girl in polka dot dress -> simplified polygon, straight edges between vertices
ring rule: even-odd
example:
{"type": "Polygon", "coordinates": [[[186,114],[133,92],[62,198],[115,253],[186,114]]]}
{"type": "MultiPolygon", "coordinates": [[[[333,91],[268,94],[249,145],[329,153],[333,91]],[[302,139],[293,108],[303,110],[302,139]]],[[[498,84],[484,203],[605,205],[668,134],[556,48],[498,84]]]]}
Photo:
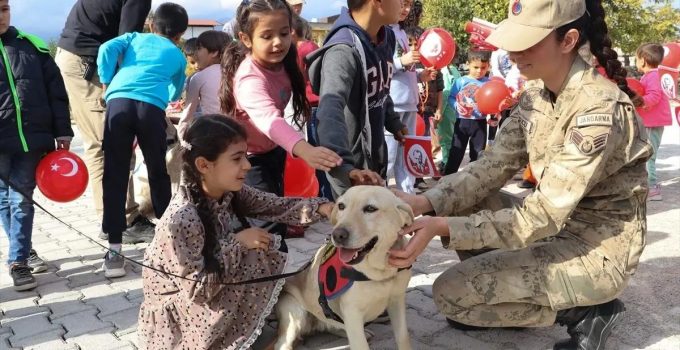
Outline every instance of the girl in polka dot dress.
{"type": "Polygon", "coordinates": [[[246,131],[233,119],[220,115],[208,115],[196,120],[185,133],[182,148],[184,183],[156,227],[156,235],[145,256],[145,263],[160,270],[190,279],[186,280],[147,269],[143,269],[143,286],[144,298],[139,317],[139,339],[149,349],[249,349],[260,334],[266,317],[270,314],[283,284],[283,280],[235,286],[221,284],[253,279],[282,273],[288,256],[278,250],[282,238],[271,234],[260,228],[249,228],[245,216],[293,225],[308,224],[330,214],[333,205],[324,199],[282,198],[244,186],[245,175],[251,165],[246,158],[246,131]]]}

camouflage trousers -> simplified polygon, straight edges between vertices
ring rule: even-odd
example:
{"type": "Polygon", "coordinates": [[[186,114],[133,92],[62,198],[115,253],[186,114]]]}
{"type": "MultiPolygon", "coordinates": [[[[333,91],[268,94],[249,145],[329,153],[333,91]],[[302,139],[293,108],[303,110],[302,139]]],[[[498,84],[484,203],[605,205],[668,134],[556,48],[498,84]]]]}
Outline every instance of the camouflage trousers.
{"type": "Polygon", "coordinates": [[[557,311],[575,307],[602,304],[615,298],[624,290],[628,277],[621,269],[595,249],[579,240],[575,235],[563,231],[558,235],[517,250],[494,250],[482,252],[459,251],[462,262],[443,272],[433,284],[433,298],[437,307],[446,317],[467,325],[497,327],[542,327],[554,324],[557,311]]]}

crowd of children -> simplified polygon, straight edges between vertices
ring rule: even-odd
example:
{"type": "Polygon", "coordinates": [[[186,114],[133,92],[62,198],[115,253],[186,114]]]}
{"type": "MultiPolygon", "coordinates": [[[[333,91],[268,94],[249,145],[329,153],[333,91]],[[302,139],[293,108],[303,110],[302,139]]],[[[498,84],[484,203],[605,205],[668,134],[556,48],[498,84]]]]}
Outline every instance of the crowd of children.
{"type": "MultiPolygon", "coordinates": [[[[145,256],[145,263],[180,278],[144,269],[144,301],[140,315],[140,332],[149,348],[246,348],[254,344],[281,288],[281,280],[237,288],[218,284],[282,273],[285,263],[287,225],[305,225],[331,215],[332,201],[354,184],[385,185],[386,178],[395,177],[397,189],[414,194],[417,180],[405,170],[402,141],[405,135],[415,135],[417,115],[433,121],[431,137],[441,155],[441,169],[444,176],[458,171],[468,147],[470,162],[478,159],[486,147],[492,147],[497,118],[480,113],[474,101],[475,91],[488,80],[491,68],[519,95],[523,81],[505,54],[472,49],[466,53],[468,73],[462,77],[454,65],[437,70],[420,66],[416,42],[422,31],[412,19],[413,0],[349,0],[320,49],[309,37],[308,24],[285,2],[277,0],[242,1],[232,22],[234,37],[222,31],[207,31],[178,47],[189,22],[186,10],[180,5],[165,2],[155,10],[149,33],[130,32],[106,41],[97,51],[96,65],[103,101],[94,101],[107,111],[103,121],[103,190],[98,194],[102,203],[102,230],[110,245],[103,266],[106,277],[125,276],[125,262],[120,253],[124,233],[135,235],[129,228],[129,172],[135,144],[141,149],[147,169],[153,213],[158,220],[154,239],[145,256]],[[318,171],[321,198],[304,199],[282,198],[286,153],[299,158],[318,171]],[[182,97],[183,105],[177,124],[179,146],[168,144],[166,107],[182,97]],[[284,111],[290,102],[293,124],[285,122],[284,111]],[[171,179],[178,179],[181,167],[183,184],[171,187],[171,179]],[[306,124],[307,136],[298,132],[306,124]],[[174,156],[165,157],[171,146],[174,156]]],[[[0,0],[0,43],[7,79],[0,128],[0,219],[10,239],[9,268],[17,290],[26,290],[37,286],[32,273],[46,269],[31,247],[33,206],[16,191],[32,194],[35,184],[34,171],[42,155],[54,148],[68,149],[72,135],[67,96],[63,78],[43,42],[9,25],[9,0],[0,0]],[[34,70],[42,72],[39,79],[21,75],[34,70]],[[27,82],[15,88],[12,82],[21,79],[27,82]]],[[[660,86],[657,68],[663,57],[663,47],[646,43],[637,50],[637,68],[642,71],[645,90],[638,108],[654,148],[657,152],[664,126],[672,124],[667,99],[660,86]]],[[[650,200],[662,200],[653,156],[648,163],[650,200]]]]}

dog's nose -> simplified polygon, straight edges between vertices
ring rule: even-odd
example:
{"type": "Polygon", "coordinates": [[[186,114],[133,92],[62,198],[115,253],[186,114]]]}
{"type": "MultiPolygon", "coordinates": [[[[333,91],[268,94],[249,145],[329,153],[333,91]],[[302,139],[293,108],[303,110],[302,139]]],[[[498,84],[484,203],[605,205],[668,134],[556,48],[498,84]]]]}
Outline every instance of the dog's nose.
{"type": "Polygon", "coordinates": [[[336,244],[346,244],[349,237],[349,232],[347,229],[340,227],[337,228],[332,231],[332,235],[333,239],[336,244]]]}

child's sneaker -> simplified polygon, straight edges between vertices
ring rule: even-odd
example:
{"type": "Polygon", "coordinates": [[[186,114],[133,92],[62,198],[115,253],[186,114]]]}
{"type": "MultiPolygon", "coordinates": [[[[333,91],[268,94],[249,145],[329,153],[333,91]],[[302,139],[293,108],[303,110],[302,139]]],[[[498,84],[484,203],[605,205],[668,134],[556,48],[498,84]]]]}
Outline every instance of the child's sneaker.
{"type": "Polygon", "coordinates": [[[31,272],[31,268],[25,264],[19,263],[13,263],[10,267],[10,274],[13,280],[14,289],[18,291],[23,291],[32,289],[37,286],[37,282],[31,272]]]}
{"type": "Polygon", "coordinates": [[[44,260],[39,257],[34,249],[31,249],[27,261],[27,265],[31,268],[33,273],[38,273],[46,271],[48,267],[44,260]]]}
{"type": "Polygon", "coordinates": [[[125,266],[125,262],[124,258],[117,253],[112,251],[108,251],[104,258],[104,265],[103,265],[105,277],[109,278],[113,278],[122,277],[126,275],[125,266]]]}
{"type": "Polygon", "coordinates": [[[656,185],[652,187],[651,187],[648,194],[648,200],[651,201],[662,201],[662,197],[660,185],[656,185]]]}

